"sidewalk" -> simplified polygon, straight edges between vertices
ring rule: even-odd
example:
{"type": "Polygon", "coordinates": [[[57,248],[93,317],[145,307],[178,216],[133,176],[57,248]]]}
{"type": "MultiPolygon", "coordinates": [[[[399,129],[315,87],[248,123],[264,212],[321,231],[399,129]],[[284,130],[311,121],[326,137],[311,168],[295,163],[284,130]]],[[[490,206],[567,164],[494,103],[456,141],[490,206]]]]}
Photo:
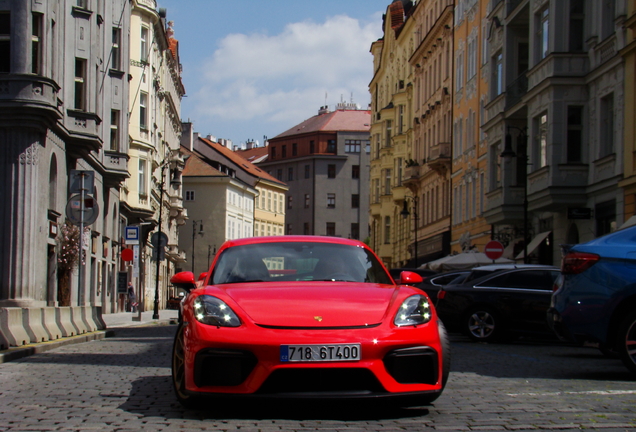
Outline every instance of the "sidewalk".
{"type": "Polygon", "coordinates": [[[114,336],[114,329],[124,327],[139,326],[176,323],[178,318],[178,310],[159,310],[159,319],[153,319],[153,310],[140,313],[137,312],[133,313],[129,312],[110,314],[103,314],[102,318],[106,325],[106,329],[91,332],[80,335],[62,338],[52,341],[25,345],[20,347],[15,347],[0,351],[0,364],[51,350],[62,346],[103,339],[106,337],[114,336]]]}

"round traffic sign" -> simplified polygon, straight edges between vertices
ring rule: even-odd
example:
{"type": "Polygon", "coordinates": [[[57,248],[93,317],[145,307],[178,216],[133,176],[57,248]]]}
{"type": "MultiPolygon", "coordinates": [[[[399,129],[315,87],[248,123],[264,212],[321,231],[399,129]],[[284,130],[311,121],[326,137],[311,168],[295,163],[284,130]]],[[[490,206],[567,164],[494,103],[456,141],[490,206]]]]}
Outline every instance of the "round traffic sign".
{"type": "Polygon", "coordinates": [[[66,208],[66,214],[70,221],[75,225],[80,225],[81,222],[85,226],[91,225],[96,221],[99,214],[99,207],[97,201],[91,196],[85,193],[83,203],[82,200],[81,194],[74,194],[68,200],[66,208]]]}
{"type": "Polygon", "coordinates": [[[484,252],[487,257],[493,260],[500,258],[503,254],[504,250],[504,246],[499,241],[491,240],[486,244],[484,252]]]}
{"type": "Polygon", "coordinates": [[[121,250],[121,257],[123,261],[132,261],[134,256],[133,250],[128,248],[121,250]]]}

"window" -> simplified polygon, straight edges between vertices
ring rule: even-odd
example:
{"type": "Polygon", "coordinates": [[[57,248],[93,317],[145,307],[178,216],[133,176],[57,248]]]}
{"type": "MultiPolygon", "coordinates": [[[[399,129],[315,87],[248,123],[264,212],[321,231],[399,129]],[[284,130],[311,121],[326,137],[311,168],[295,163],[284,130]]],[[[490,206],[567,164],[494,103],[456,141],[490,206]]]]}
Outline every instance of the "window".
{"type": "Polygon", "coordinates": [[[327,222],[326,225],[326,235],[329,236],[335,236],[336,234],[336,227],[334,222],[327,222]]]}
{"type": "Polygon", "coordinates": [[[297,156],[297,143],[293,143],[292,146],[292,156],[297,156]]]}
{"type": "Polygon", "coordinates": [[[315,152],[315,144],[313,140],[311,140],[310,143],[310,154],[316,153],[315,152]]]}
{"type": "Polygon", "coordinates": [[[147,196],[147,174],[146,170],[147,166],[147,163],[145,159],[139,159],[138,172],[138,180],[139,182],[138,187],[139,191],[139,195],[143,196],[147,196]]]}
{"type": "Polygon", "coordinates": [[[304,223],[303,226],[303,233],[304,235],[308,235],[312,234],[310,232],[309,223],[304,223]]]}
{"type": "Polygon", "coordinates": [[[602,0],[602,9],[601,13],[602,17],[601,39],[604,39],[614,33],[615,23],[615,0],[602,0]]]}
{"type": "Polygon", "coordinates": [[[112,69],[119,70],[121,69],[121,29],[114,27],[112,29],[112,36],[111,65],[112,69]]]}
{"type": "Polygon", "coordinates": [[[11,20],[10,17],[10,13],[6,12],[0,12],[0,73],[10,73],[10,52],[10,42],[11,28],[10,24],[11,20]]]}
{"type": "Polygon", "coordinates": [[[398,130],[397,134],[403,134],[403,130],[404,126],[403,121],[404,123],[404,105],[399,105],[398,108],[398,124],[397,126],[398,130]]]}
{"type": "Polygon", "coordinates": [[[280,181],[282,181],[283,177],[283,170],[281,169],[277,169],[277,179],[280,181]]]}
{"type": "Polygon", "coordinates": [[[386,195],[390,195],[391,193],[391,171],[390,169],[386,169],[385,172],[385,177],[384,179],[385,183],[385,187],[384,194],[386,195]]]}
{"type": "Polygon", "coordinates": [[[289,181],[293,181],[293,167],[289,167],[288,170],[287,180],[289,181]]]}
{"type": "Polygon", "coordinates": [[[501,153],[500,142],[491,145],[490,150],[489,160],[490,164],[490,189],[491,191],[500,187],[501,177],[500,155],[501,153]]]}
{"type": "Polygon", "coordinates": [[[599,157],[603,157],[613,153],[614,151],[614,98],[613,93],[602,98],[600,104],[601,111],[600,116],[600,150],[599,157]]]}
{"type": "Polygon", "coordinates": [[[309,179],[310,177],[310,165],[305,165],[304,168],[304,177],[305,179],[309,179]]]}
{"type": "Polygon", "coordinates": [[[149,29],[146,27],[141,26],[141,30],[140,51],[140,58],[142,62],[148,62],[148,43],[149,29]]]}
{"type": "Polygon", "coordinates": [[[570,0],[569,43],[569,51],[584,51],[584,18],[585,0],[570,0]]]}
{"type": "Polygon", "coordinates": [[[144,130],[148,130],[148,94],[144,92],[140,92],[140,106],[139,110],[140,120],[140,129],[144,130]]]}
{"type": "Polygon", "coordinates": [[[352,165],[352,179],[359,179],[360,177],[360,166],[358,165],[352,165]]]}
{"type": "Polygon", "coordinates": [[[328,193],[327,196],[327,208],[335,208],[336,204],[336,195],[333,193],[328,193]]]}
{"type": "MultiPolygon", "coordinates": [[[[268,192],[267,209],[268,211],[272,211],[272,196],[271,192],[268,192]]],[[[275,212],[275,207],[274,210],[275,212]]]]}
{"type": "Polygon", "coordinates": [[[477,39],[475,35],[469,39],[468,44],[467,70],[467,81],[471,80],[476,74],[477,68],[477,39]]]}
{"type": "Polygon", "coordinates": [[[535,137],[535,152],[537,161],[536,168],[541,168],[547,166],[547,114],[543,114],[535,118],[535,126],[537,133],[535,137]]]}
{"type": "Polygon", "coordinates": [[[287,235],[292,235],[292,224],[287,224],[287,235]]]}
{"type": "Polygon", "coordinates": [[[348,153],[360,153],[361,149],[361,145],[362,141],[360,140],[345,140],[345,152],[348,153]]]}
{"type": "Polygon", "coordinates": [[[499,96],[503,91],[503,56],[502,52],[498,52],[493,58],[493,81],[492,79],[493,98],[499,96]]]}
{"type": "Polygon", "coordinates": [[[384,244],[390,244],[390,238],[391,220],[390,216],[385,216],[384,231],[384,244]]]}
{"type": "Polygon", "coordinates": [[[602,236],[611,232],[613,226],[616,222],[616,200],[612,200],[606,202],[597,204],[595,207],[594,214],[596,221],[596,237],[602,236]]]}
{"type": "Polygon", "coordinates": [[[75,63],[75,109],[85,111],[86,109],[86,84],[87,86],[86,77],[86,60],[82,59],[76,58],[75,63]]]}
{"type": "Polygon", "coordinates": [[[195,199],[195,191],[191,190],[187,190],[189,191],[185,191],[185,200],[188,201],[194,201],[195,199]]]}
{"type": "Polygon", "coordinates": [[[538,50],[537,61],[544,59],[548,55],[549,49],[549,10],[547,6],[538,14],[537,19],[537,41],[536,45],[538,50]]]}
{"type": "Polygon", "coordinates": [[[360,237],[359,223],[351,223],[350,238],[353,239],[358,240],[360,237]]]}
{"type": "Polygon", "coordinates": [[[288,196],[287,203],[287,207],[288,209],[292,209],[293,198],[292,196],[288,196]]]}
{"type": "Polygon", "coordinates": [[[391,146],[392,126],[392,121],[390,120],[386,120],[385,125],[385,147],[389,147],[391,146]]]}
{"type": "Polygon", "coordinates": [[[284,158],[288,157],[287,156],[287,150],[286,152],[287,147],[286,145],[282,145],[281,157],[284,158]]]}
{"type": "Polygon", "coordinates": [[[76,5],[81,8],[86,9],[88,9],[88,0],[76,0],[76,5]]]}
{"type": "Polygon", "coordinates": [[[457,61],[456,66],[456,91],[457,91],[461,90],[463,86],[464,74],[464,57],[463,52],[459,52],[457,55],[456,60],[457,61]]]}
{"type": "Polygon", "coordinates": [[[310,206],[310,196],[309,194],[305,194],[304,197],[304,208],[309,208],[310,206]]]}
{"type": "Polygon", "coordinates": [[[360,198],[359,194],[352,194],[351,197],[351,207],[354,208],[359,208],[360,204],[360,198]]]}
{"type": "Polygon", "coordinates": [[[42,41],[43,23],[43,15],[38,13],[32,13],[32,35],[31,39],[32,53],[32,73],[42,75],[42,47],[43,39],[42,41]]]}
{"type": "Polygon", "coordinates": [[[271,158],[274,159],[276,158],[276,147],[272,146],[271,149],[271,158]]]}
{"type": "Polygon", "coordinates": [[[329,164],[328,167],[328,178],[336,178],[336,165],[334,164],[329,164]]]}
{"type": "Polygon", "coordinates": [[[583,137],[582,133],[583,129],[583,106],[568,106],[567,113],[567,154],[566,159],[568,163],[582,162],[582,141],[583,137]]]}
{"type": "Polygon", "coordinates": [[[330,153],[336,153],[337,149],[335,140],[328,140],[327,145],[327,152],[330,153]]]}
{"type": "Polygon", "coordinates": [[[115,151],[120,151],[119,144],[119,135],[120,115],[120,111],[116,110],[111,110],[110,136],[110,150],[115,151]]]}

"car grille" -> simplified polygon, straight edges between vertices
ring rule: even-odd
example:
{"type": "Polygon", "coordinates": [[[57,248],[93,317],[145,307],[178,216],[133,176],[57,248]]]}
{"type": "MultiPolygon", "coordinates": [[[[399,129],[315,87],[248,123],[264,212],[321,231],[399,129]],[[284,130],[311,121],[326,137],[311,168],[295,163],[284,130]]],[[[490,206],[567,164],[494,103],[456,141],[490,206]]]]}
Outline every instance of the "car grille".
{"type": "Polygon", "coordinates": [[[438,380],[438,356],[436,351],[429,347],[413,347],[411,348],[399,349],[389,352],[385,357],[383,361],[387,371],[398,383],[405,384],[436,384],[438,380]]]}
{"type": "Polygon", "coordinates": [[[214,386],[234,386],[242,384],[252,371],[257,363],[257,359],[251,352],[236,350],[205,349],[198,352],[195,359],[194,372],[194,380],[197,387],[214,386]]]}
{"type": "Polygon", "coordinates": [[[268,377],[261,387],[258,393],[265,394],[296,393],[347,393],[356,394],[386,392],[370,370],[354,368],[286,368],[276,370],[268,377]]]}

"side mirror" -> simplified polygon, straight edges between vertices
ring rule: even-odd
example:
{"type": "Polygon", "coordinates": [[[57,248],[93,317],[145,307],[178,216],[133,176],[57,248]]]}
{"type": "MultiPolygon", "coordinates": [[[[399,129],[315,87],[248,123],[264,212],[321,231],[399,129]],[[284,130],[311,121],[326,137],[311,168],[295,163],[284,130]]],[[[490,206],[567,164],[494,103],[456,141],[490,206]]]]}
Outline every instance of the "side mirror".
{"type": "Polygon", "coordinates": [[[200,274],[198,278],[198,281],[202,281],[207,277],[208,273],[209,272],[204,272],[200,273],[200,274]]]}
{"type": "Polygon", "coordinates": [[[400,273],[400,277],[397,282],[398,284],[411,285],[418,284],[423,282],[423,277],[418,274],[414,272],[408,271],[403,271],[400,273]]]}
{"type": "Polygon", "coordinates": [[[186,290],[188,292],[197,287],[194,278],[194,273],[187,271],[178,273],[171,277],[170,281],[173,285],[177,287],[186,290]]]}

